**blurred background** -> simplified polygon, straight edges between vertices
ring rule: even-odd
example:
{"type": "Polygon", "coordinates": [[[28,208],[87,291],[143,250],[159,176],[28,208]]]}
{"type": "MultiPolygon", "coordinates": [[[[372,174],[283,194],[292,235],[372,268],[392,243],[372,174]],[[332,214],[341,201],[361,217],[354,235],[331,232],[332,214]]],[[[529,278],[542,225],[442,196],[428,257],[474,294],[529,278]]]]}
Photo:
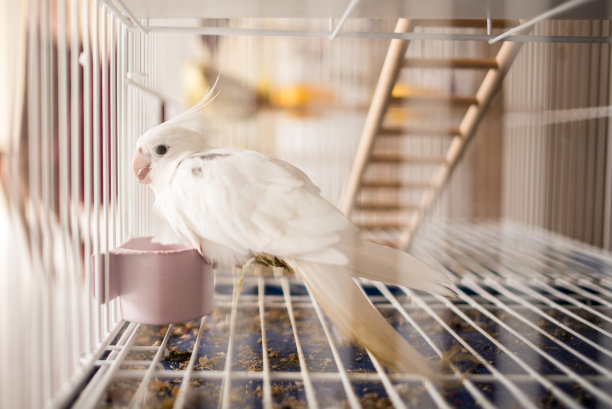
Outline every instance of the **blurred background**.
{"type": "MultiPolygon", "coordinates": [[[[544,294],[558,312],[567,304],[593,307],[593,317],[583,319],[598,335],[586,343],[596,350],[587,360],[597,379],[577,383],[591,394],[593,406],[610,404],[610,334],[612,222],[611,63],[610,5],[606,1],[428,2],[395,1],[382,4],[369,0],[287,3],[271,0],[256,2],[101,0],[55,0],[15,2],[0,2],[0,317],[1,407],[161,406],[133,398],[123,405],[105,388],[120,371],[128,379],[163,379],[154,356],[132,358],[142,366],[140,373],[112,369],[130,334],[152,330],[123,322],[118,301],[96,302],[91,290],[108,284],[107,271],[100,267],[110,251],[132,236],[154,236],[167,242],[178,239],[153,212],[150,188],[135,183],[130,166],[135,141],[145,130],[195,105],[215,82],[218,94],[192,126],[207,135],[215,146],[235,146],[273,154],[301,168],[361,229],[363,237],[409,251],[450,272],[460,286],[463,275],[478,272],[463,257],[490,250],[490,260],[520,264],[521,255],[533,248],[588,252],[579,266],[554,255],[530,267],[555,289],[544,294]],[[559,294],[571,297],[586,291],[586,298],[557,304],[559,294]],[[545,270],[561,260],[572,272],[545,270]],[[506,254],[506,233],[520,249],[506,254]],[[449,250],[449,259],[427,250],[428,246],[449,250]],[[456,243],[473,244],[480,250],[453,250],[456,243]],[[483,235],[478,226],[496,226],[493,236],[483,235]],[[544,237],[538,245],[524,244],[537,235],[544,237]],[[461,235],[446,228],[461,225],[461,235]],[[566,279],[578,287],[563,287],[566,279]]],[[[511,289],[506,279],[520,273],[503,272],[497,264],[477,278],[486,282],[490,273],[511,289]]],[[[563,405],[578,407],[584,403],[560,387],[552,393],[563,405]]],[[[519,404],[541,408],[541,401],[523,400],[512,378],[506,386],[519,404]]],[[[445,407],[451,399],[427,389],[436,405],[445,407]]],[[[393,400],[393,388],[384,391],[395,407],[407,402],[405,395],[393,400]]],[[[167,407],[187,405],[170,392],[167,407]]],[[[580,331],[560,319],[556,329],[580,331]]],[[[224,373],[212,373],[220,391],[224,373]]],[[[311,302],[303,285],[298,301],[311,302]]],[[[549,388],[548,380],[536,377],[540,388],[549,388]]],[[[225,323],[234,311],[213,318],[225,323]]],[[[488,404],[505,406],[485,393],[488,404]]],[[[265,399],[253,407],[269,407],[273,402],[265,399]]],[[[271,294],[254,292],[252,302],[271,294]]],[[[220,287],[220,302],[231,296],[220,287]]],[[[312,398],[297,401],[317,408],[312,398]]],[[[138,380],[131,395],[141,397],[138,380]]],[[[443,301],[431,299],[441,309],[449,308],[443,301]]],[[[229,407],[230,401],[219,397],[219,406],[229,407]]],[[[503,300],[500,289],[489,293],[503,300]]]]}

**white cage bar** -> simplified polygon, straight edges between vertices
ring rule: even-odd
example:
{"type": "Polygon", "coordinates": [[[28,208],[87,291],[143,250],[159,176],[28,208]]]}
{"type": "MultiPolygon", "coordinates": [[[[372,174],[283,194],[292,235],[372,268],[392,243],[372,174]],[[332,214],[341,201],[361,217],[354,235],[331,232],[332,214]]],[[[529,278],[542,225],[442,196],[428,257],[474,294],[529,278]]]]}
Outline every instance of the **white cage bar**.
{"type": "MultiPolygon", "coordinates": [[[[13,408],[101,407],[612,407],[612,257],[604,251],[550,232],[547,228],[609,249],[611,241],[610,8],[604,1],[520,2],[504,11],[467,5],[458,11],[450,2],[439,11],[443,19],[471,14],[485,23],[479,30],[433,25],[413,32],[393,33],[399,9],[376,9],[369,0],[330,3],[329,15],[321,15],[321,1],[306,10],[297,7],[282,19],[275,15],[239,15],[249,9],[245,2],[228,2],[235,8],[224,17],[210,12],[203,1],[196,19],[172,14],[187,13],[191,2],[177,2],[175,10],[163,15],[164,3],[122,0],[0,2],[0,407],[13,408]],[[133,235],[169,237],[168,229],[152,212],[150,190],[135,185],[130,167],[136,137],[184,107],[177,74],[187,75],[174,60],[191,39],[210,42],[208,57],[222,68],[229,79],[237,70],[257,71],[266,59],[278,63],[259,84],[247,74],[237,80],[242,102],[258,113],[244,122],[209,120],[220,129],[207,129],[216,140],[297,159],[322,184],[324,195],[335,201],[341,193],[358,142],[358,134],[388,39],[411,40],[408,57],[418,55],[431,59],[468,54],[487,42],[510,41],[524,44],[504,91],[504,188],[495,222],[474,222],[479,217],[466,192],[478,183],[467,166],[455,174],[410,251],[453,277],[456,298],[450,299],[374,282],[357,281],[372,303],[423,355],[443,361],[444,371],[441,383],[408,373],[390,373],[367,351],[348,342],[336,331],[300,279],[284,276],[245,277],[242,294],[236,287],[236,275],[220,273],[216,278],[215,311],[203,319],[157,327],[123,321],[117,300],[109,300],[109,252],[133,235]],[[279,89],[293,79],[290,65],[282,62],[277,54],[317,54],[317,67],[295,67],[329,87],[297,90],[321,104],[325,113],[257,105],[268,90],[257,90],[275,81],[279,89]],[[587,20],[540,21],[551,13],[571,10],[587,20]],[[522,28],[515,19],[534,26],[532,33],[515,35],[522,28]],[[585,192],[586,201],[565,199],[573,192],[585,192]],[[513,19],[509,27],[496,28],[496,18],[513,19]],[[573,185],[566,185],[546,172],[566,175],[573,185]],[[571,61],[555,66],[558,53],[571,61]],[[517,16],[520,3],[529,15],[517,16]]],[[[464,87],[476,81],[437,67],[404,76],[405,84],[421,84],[426,91],[464,87]]],[[[425,163],[444,151],[447,142],[424,135],[400,148],[425,163]]],[[[402,232],[390,229],[371,232],[370,238],[391,242],[402,232]]],[[[240,111],[235,100],[224,104],[221,96],[214,115],[240,111]]],[[[410,12],[420,18],[432,17],[426,4],[410,12]]],[[[271,13],[277,1],[261,2],[261,14],[271,13]]],[[[425,176],[431,163],[416,165],[413,175],[425,176]]],[[[451,110],[447,105],[438,109],[446,116],[451,110]]]]}

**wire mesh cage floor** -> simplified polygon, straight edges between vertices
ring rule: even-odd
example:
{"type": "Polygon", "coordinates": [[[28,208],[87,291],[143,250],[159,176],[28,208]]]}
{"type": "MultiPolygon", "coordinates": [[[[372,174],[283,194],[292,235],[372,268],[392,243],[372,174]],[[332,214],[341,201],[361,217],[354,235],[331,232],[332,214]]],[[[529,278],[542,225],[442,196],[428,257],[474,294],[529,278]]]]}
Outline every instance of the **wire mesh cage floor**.
{"type": "Polygon", "coordinates": [[[102,407],[288,407],[374,407],[610,407],[612,396],[612,256],[541,231],[528,230],[509,223],[441,224],[429,225],[414,245],[414,254],[429,263],[448,270],[455,276],[457,297],[450,299],[374,282],[360,281],[361,288],[386,318],[424,355],[443,361],[445,381],[438,385],[411,374],[389,373],[365,350],[342,339],[298,278],[285,277],[246,277],[242,292],[237,296],[232,275],[217,278],[215,311],[201,320],[166,326],[155,326],[121,323],[101,354],[89,379],[73,402],[79,405],[102,407]]]}

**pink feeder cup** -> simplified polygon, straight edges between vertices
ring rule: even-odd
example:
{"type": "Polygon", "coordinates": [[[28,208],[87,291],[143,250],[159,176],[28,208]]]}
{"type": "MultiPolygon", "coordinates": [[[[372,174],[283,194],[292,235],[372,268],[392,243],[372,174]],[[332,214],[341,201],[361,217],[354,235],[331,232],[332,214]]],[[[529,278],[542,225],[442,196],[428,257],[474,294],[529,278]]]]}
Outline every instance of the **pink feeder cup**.
{"type": "MultiPolygon", "coordinates": [[[[109,252],[109,300],[119,297],[120,310],[125,320],[146,324],[160,325],[196,319],[209,314],[213,309],[214,286],[214,274],[212,266],[205,262],[197,250],[180,244],[165,245],[153,242],[151,237],[132,238],[119,247],[109,252]]],[[[105,256],[99,256],[100,273],[98,281],[102,287],[96,297],[105,302],[103,274],[105,270],[105,256]]]]}

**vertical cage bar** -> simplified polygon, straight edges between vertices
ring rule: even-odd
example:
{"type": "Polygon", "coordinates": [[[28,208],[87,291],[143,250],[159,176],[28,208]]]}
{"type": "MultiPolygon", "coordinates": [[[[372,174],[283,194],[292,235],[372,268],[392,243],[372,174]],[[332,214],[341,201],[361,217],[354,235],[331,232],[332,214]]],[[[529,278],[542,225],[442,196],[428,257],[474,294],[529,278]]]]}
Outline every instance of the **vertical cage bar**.
{"type": "Polygon", "coordinates": [[[126,172],[127,167],[125,158],[126,148],[126,141],[128,137],[127,123],[129,116],[127,101],[128,91],[125,80],[125,76],[128,69],[127,64],[128,40],[126,27],[122,25],[120,35],[120,47],[118,48],[119,64],[119,75],[117,75],[119,96],[118,103],[119,134],[118,153],[118,167],[119,201],[120,205],[119,210],[119,222],[121,230],[121,240],[123,240],[128,236],[127,231],[127,212],[129,204],[128,190],[126,184],[127,181],[126,172]]]}
{"type": "Polygon", "coordinates": [[[128,408],[138,408],[147,404],[146,399],[149,386],[149,382],[150,382],[162,357],[165,354],[168,341],[174,329],[173,324],[170,324],[167,329],[161,343],[158,348],[154,357],[141,380],[138,388],[134,394],[128,408]]]}
{"type": "Polygon", "coordinates": [[[109,302],[109,268],[110,264],[109,253],[110,230],[109,209],[110,184],[109,153],[109,125],[109,64],[108,57],[109,51],[107,38],[109,21],[108,16],[108,10],[106,6],[102,4],[101,9],[101,60],[102,114],[102,173],[101,178],[102,188],[103,232],[103,240],[101,244],[101,249],[103,253],[104,267],[101,286],[104,290],[104,304],[102,310],[103,314],[102,327],[102,332],[103,336],[108,333],[111,324],[109,302]]]}
{"type": "Polygon", "coordinates": [[[298,352],[298,358],[300,365],[302,378],[304,383],[304,387],[307,399],[307,404],[309,409],[318,408],[318,405],[310,377],[297,329],[297,324],[296,324],[288,281],[286,277],[280,277],[280,281],[286,308],[290,320],[297,352],[298,352]]]}
{"type": "MultiPolygon", "coordinates": [[[[83,229],[84,239],[85,283],[85,291],[91,291],[93,287],[91,253],[92,247],[91,240],[92,236],[91,219],[92,189],[92,166],[91,162],[92,156],[92,72],[91,55],[90,0],[84,0],[83,5],[82,23],[83,31],[83,51],[79,62],[83,65],[83,113],[83,149],[84,223],[83,229]]],[[[94,349],[97,340],[94,333],[94,309],[96,300],[90,297],[84,296],[86,323],[85,339],[86,349],[90,351],[94,349]]]]}
{"type": "MultiPolygon", "coordinates": [[[[110,59],[109,66],[110,76],[109,80],[110,92],[109,134],[110,140],[110,196],[109,201],[110,211],[111,231],[109,241],[110,247],[116,247],[120,238],[118,238],[119,226],[117,215],[117,204],[118,202],[117,183],[117,114],[118,96],[117,89],[117,37],[118,23],[114,13],[110,13],[110,59]]],[[[117,317],[116,302],[113,302],[110,306],[111,322],[117,322],[117,317]]],[[[110,293],[105,286],[105,295],[110,293]]],[[[108,298],[105,298],[105,302],[108,303],[108,298]]]]}
{"type": "Polygon", "coordinates": [[[180,386],[179,391],[174,404],[174,409],[182,409],[185,403],[185,399],[190,388],[191,388],[190,383],[193,373],[194,364],[197,357],[199,348],[204,331],[207,319],[208,316],[203,316],[200,321],[200,324],[194,345],[192,350],[191,355],[184,373],[182,381],[180,386]]]}
{"type": "Polygon", "coordinates": [[[98,0],[93,0],[93,12],[91,16],[93,21],[92,32],[92,80],[93,84],[92,101],[93,132],[92,152],[93,216],[92,214],[93,224],[92,234],[94,265],[93,277],[95,286],[96,298],[99,301],[94,304],[94,337],[96,341],[100,341],[103,336],[103,312],[104,308],[101,304],[102,297],[103,273],[101,266],[101,218],[100,211],[102,182],[101,167],[101,142],[101,87],[100,42],[100,6],[98,0]]]}
{"type": "Polygon", "coordinates": [[[52,289],[54,285],[52,274],[51,245],[49,212],[52,212],[51,201],[53,178],[53,137],[55,133],[52,124],[53,113],[52,108],[55,104],[52,98],[52,79],[53,72],[51,52],[52,48],[52,30],[50,18],[50,1],[43,1],[41,5],[41,32],[40,39],[41,61],[40,67],[41,71],[41,159],[41,193],[42,199],[41,214],[43,254],[43,270],[47,280],[42,289],[42,338],[41,342],[42,354],[43,400],[48,401],[52,398],[56,380],[51,353],[55,345],[51,326],[54,310],[52,289]]]}
{"type": "Polygon", "coordinates": [[[272,408],[272,397],[271,386],[270,371],[265,322],[265,284],[264,279],[261,275],[258,279],[258,302],[259,318],[261,331],[262,359],[263,381],[263,408],[268,409],[272,408]]]}
{"type": "MultiPolygon", "coordinates": [[[[28,5],[29,9],[28,34],[27,97],[27,107],[28,131],[27,138],[29,170],[28,175],[28,180],[30,200],[29,224],[31,261],[33,271],[40,284],[36,287],[37,293],[42,295],[42,285],[47,284],[47,278],[42,268],[42,243],[41,220],[39,211],[41,199],[40,194],[41,189],[40,170],[41,120],[40,104],[41,96],[41,83],[40,72],[33,67],[41,67],[40,52],[40,3],[35,0],[31,0],[28,5]]],[[[43,347],[34,337],[30,337],[29,347],[32,352],[31,360],[40,363],[41,370],[33,373],[31,387],[40,392],[35,394],[31,402],[31,407],[42,407],[42,403],[48,395],[48,390],[45,367],[46,362],[43,356],[43,347]]],[[[35,297],[38,299],[33,302],[33,318],[30,327],[32,333],[41,332],[40,340],[46,340],[44,329],[44,311],[45,305],[41,297],[35,297]]],[[[6,393],[3,398],[9,399],[6,393]]]]}
{"type": "Polygon", "coordinates": [[[75,369],[78,368],[80,358],[86,351],[82,340],[83,316],[80,306],[81,286],[82,282],[81,275],[83,267],[82,261],[80,217],[82,209],[80,200],[82,179],[80,173],[82,168],[81,151],[82,144],[81,117],[81,111],[82,103],[80,90],[82,86],[81,68],[79,64],[80,47],[79,28],[79,0],[71,0],[70,5],[70,113],[71,118],[70,139],[70,184],[71,206],[71,243],[72,261],[71,290],[72,294],[71,301],[71,308],[73,312],[73,325],[71,329],[73,338],[73,349],[75,369]]]}
{"type": "MultiPolygon", "coordinates": [[[[114,376],[125,359],[136,339],[141,326],[140,324],[130,323],[117,343],[120,347],[119,352],[113,351],[109,354],[108,359],[112,362],[107,366],[99,367],[97,371],[85,388],[73,406],[76,409],[83,409],[95,407],[99,402],[103,393],[108,387],[109,383],[113,380],[114,376]]],[[[100,352],[104,351],[107,345],[103,344],[100,352]]],[[[101,355],[97,353],[95,356],[101,355]]]]}
{"type": "Polygon", "coordinates": [[[241,289],[237,283],[234,286],[232,298],[232,304],[230,316],[229,336],[227,350],[225,358],[225,365],[223,373],[222,388],[219,398],[219,406],[223,409],[229,409],[231,404],[230,399],[231,379],[233,352],[233,346],[235,338],[236,316],[237,318],[238,303],[241,289]]]}
{"type": "Polygon", "coordinates": [[[58,198],[59,228],[60,237],[54,237],[54,246],[61,246],[60,252],[54,251],[56,257],[61,257],[62,261],[56,273],[58,302],[56,320],[53,325],[58,327],[58,350],[64,359],[60,359],[58,363],[59,380],[62,381],[68,378],[75,363],[70,362],[71,352],[76,348],[71,344],[70,329],[71,313],[69,309],[70,289],[69,281],[70,269],[68,253],[68,244],[69,230],[68,226],[69,218],[69,174],[68,170],[69,150],[68,124],[69,120],[68,95],[68,59],[66,25],[66,0],[58,0],[56,5],[57,27],[57,74],[58,142],[57,146],[58,150],[59,184],[58,198]]]}
{"type": "Polygon", "coordinates": [[[308,294],[312,303],[329,345],[336,365],[338,369],[341,381],[346,394],[347,399],[351,408],[360,408],[361,406],[353,389],[343,364],[338,350],[334,342],[322,311],[318,303],[308,288],[307,287],[308,294]]]}
{"type": "MultiPolygon", "coordinates": [[[[428,345],[432,348],[441,359],[443,358],[443,354],[433,341],[417,323],[412,318],[406,310],[384,284],[380,283],[375,283],[376,287],[383,295],[417,331],[426,341],[428,345]]],[[[486,408],[493,409],[494,407],[490,400],[486,398],[470,379],[464,379],[462,382],[468,391],[480,405],[486,408]]],[[[450,368],[459,379],[462,375],[459,369],[454,364],[449,363],[450,368]]],[[[428,389],[432,389],[431,384],[428,380],[425,385],[428,389]]],[[[435,400],[439,400],[440,396],[432,395],[435,400]]],[[[412,293],[413,297],[417,295],[412,293]]]]}

